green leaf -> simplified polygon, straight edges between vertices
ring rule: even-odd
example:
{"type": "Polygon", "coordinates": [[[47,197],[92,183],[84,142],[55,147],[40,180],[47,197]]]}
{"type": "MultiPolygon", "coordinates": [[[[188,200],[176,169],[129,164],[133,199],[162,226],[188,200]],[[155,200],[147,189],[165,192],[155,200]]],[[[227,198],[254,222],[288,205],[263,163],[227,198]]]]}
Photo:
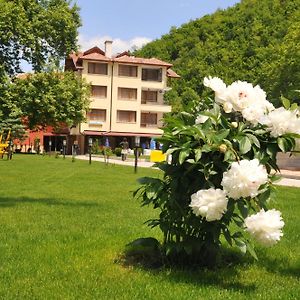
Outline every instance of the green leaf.
{"type": "Polygon", "coordinates": [[[241,153],[244,154],[245,154],[251,150],[251,143],[248,137],[246,136],[245,136],[241,138],[239,142],[239,148],[241,153]]]}
{"type": "Polygon", "coordinates": [[[152,186],[148,186],[146,189],[146,195],[148,199],[158,198],[157,197],[157,193],[158,191],[156,187],[152,186]]]}
{"type": "Polygon", "coordinates": [[[270,144],[272,143],[268,144],[267,148],[266,149],[266,153],[273,159],[275,159],[278,151],[278,148],[276,144],[270,144]]]}
{"type": "Polygon", "coordinates": [[[210,145],[206,144],[204,146],[203,144],[202,151],[203,152],[211,152],[212,148],[210,145]]]}
{"type": "Polygon", "coordinates": [[[165,152],[167,156],[168,155],[169,155],[178,150],[180,148],[170,148],[165,152]]]}
{"type": "Polygon", "coordinates": [[[290,101],[286,98],[283,96],[280,97],[280,98],[283,105],[285,109],[289,109],[290,107],[290,101]]]}
{"type": "Polygon", "coordinates": [[[237,206],[240,212],[244,219],[245,218],[248,216],[248,207],[246,203],[244,201],[240,200],[239,200],[237,204],[237,206]]]}
{"type": "Polygon", "coordinates": [[[233,161],[235,157],[235,156],[232,150],[228,149],[225,153],[224,157],[224,161],[233,161]]]}
{"type": "Polygon", "coordinates": [[[259,149],[260,147],[260,143],[256,136],[252,134],[246,134],[249,139],[250,139],[253,144],[255,144],[259,149]]]}
{"type": "Polygon", "coordinates": [[[234,223],[239,227],[243,228],[242,227],[244,226],[244,222],[238,219],[234,218],[233,219],[234,223]]]}
{"type": "Polygon", "coordinates": [[[147,238],[139,238],[126,245],[125,251],[127,255],[141,254],[145,255],[146,254],[156,254],[156,256],[159,252],[160,244],[155,238],[149,237],[147,238]]]}
{"type": "Polygon", "coordinates": [[[247,246],[245,242],[239,239],[235,239],[235,243],[239,248],[243,254],[245,254],[247,250],[247,246]]]}
{"type": "Polygon", "coordinates": [[[247,250],[252,257],[257,260],[258,260],[258,258],[254,249],[250,243],[248,241],[246,244],[247,250]]]}
{"type": "Polygon", "coordinates": [[[201,158],[202,154],[202,150],[198,148],[196,149],[194,149],[195,157],[195,161],[199,161],[201,158]]]}
{"type": "Polygon", "coordinates": [[[224,130],[220,130],[217,135],[216,134],[213,138],[215,142],[220,142],[224,140],[229,134],[230,133],[230,129],[222,129],[224,130]]]}
{"type": "Polygon", "coordinates": [[[285,138],[279,137],[277,140],[278,146],[282,152],[287,152],[289,147],[288,144],[288,143],[285,138]]]}
{"type": "Polygon", "coordinates": [[[190,152],[190,150],[188,149],[184,149],[183,151],[182,149],[179,155],[179,164],[183,164],[183,163],[188,156],[189,156],[190,152]]]}
{"type": "Polygon", "coordinates": [[[290,110],[293,111],[297,109],[298,109],[298,107],[297,103],[293,103],[290,107],[290,110]]]}
{"type": "Polygon", "coordinates": [[[229,245],[232,246],[232,241],[230,233],[228,229],[229,228],[222,228],[222,231],[225,238],[229,245]]]}
{"type": "Polygon", "coordinates": [[[271,191],[268,187],[265,191],[257,196],[260,201],[260,202],[264,203],[270,198],[271,194],[271,191]]]}

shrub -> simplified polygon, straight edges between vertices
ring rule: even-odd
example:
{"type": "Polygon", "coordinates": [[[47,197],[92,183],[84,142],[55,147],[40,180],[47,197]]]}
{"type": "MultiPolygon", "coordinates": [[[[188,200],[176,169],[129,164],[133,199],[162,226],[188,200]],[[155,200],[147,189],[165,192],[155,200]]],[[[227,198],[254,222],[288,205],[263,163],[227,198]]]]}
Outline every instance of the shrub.
{"type": "Polygon", "coordinates": [[[121,157],[122,148],[116,147],[114,150],[114,152],[117,157],[121,157]]]}
{"type": "Polygon", "coordinates": [[[163,152],[171,156],[171,160],[156,164],[164,173],[163,179],[146,177],[140,179],[141,187],[133,194],[141,199],[143,205],[151,205],[160,212],[158,218],[146,221],[150,227],[159,227],[163,234],[163,240],[161,245],[163,260],[168,263],[184,264],[189,263],[214,266],[219,258],[222,242],[221,236],[231,246],[237,246],[244,253],[248,252],[257,259],[250,237],[254,238],[263,245],[268,246],[276,244],[281,238],[284,224],[279,211],[267,208],[273,192],[273,181],[279,178],[274,173],[279,171],[276,161],[277,152],[288,152],[295,148],[295,139],[300,135],[300,119],[297,105],[291,105],[285,98],[284,107],[275,109],[271,103],[267,101],[264,91],[245,82],[236,82],[227,87],[219,78],[206,78],[204,84],[215,91],[215,100],[207,99],[190,112],[183,112],[174,117],[165,118],[164,136],[159,140],[163,145],[163,152]]]}

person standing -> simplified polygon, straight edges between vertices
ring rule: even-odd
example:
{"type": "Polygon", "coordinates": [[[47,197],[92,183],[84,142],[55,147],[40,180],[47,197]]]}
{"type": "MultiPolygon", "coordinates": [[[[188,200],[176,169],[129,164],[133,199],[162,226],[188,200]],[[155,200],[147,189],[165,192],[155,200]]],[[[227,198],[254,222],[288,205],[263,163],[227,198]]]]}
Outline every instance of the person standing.
{"type": "Polygon", "coordinates": [[[127,140],[127,138],[123,138],[123,140],[120,144],[122,148],[121,154],[122,160],[123,161],[125,161],[127,158],[127,156],[129,148],[129,144],[127,140]]]}

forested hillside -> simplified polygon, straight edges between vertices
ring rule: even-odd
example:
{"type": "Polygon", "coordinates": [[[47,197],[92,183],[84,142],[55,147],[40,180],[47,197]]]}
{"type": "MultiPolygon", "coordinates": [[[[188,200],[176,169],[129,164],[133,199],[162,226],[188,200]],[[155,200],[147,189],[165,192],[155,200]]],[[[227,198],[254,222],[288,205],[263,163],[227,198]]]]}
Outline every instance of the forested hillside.
{"type": "Polygon", "coordinates": [[[155,57],[165,60],[174,64],[174,70],[181,76],[181,80],[173,80],[173,89],[167,96],[179,110],[181,106],[180,101],[187,103],[192,99],[203,94],[203,77],[210,75],[220,77],[228,84],[236,80],[245,80],[261,86],[267,93],[270,100],[278,99],[281,94],[295,101],[299,101],[300,93],[294,90],[300,90],[300,0],[242,0],[239,4],[225,10],[220,10],[215,13],[187,23],[178,28],[171,28],[170,32],[161,38],[150,43],[134,54],[147,57],[155,57]]]}

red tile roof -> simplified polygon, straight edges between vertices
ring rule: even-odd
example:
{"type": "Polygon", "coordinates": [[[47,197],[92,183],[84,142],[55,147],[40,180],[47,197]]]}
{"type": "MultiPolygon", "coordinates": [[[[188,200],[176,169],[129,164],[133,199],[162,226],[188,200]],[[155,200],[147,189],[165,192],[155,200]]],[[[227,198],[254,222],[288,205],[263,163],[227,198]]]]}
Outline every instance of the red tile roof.
{"type": "Polygon", "coordinates": [[[113,60],[113,61],[123,63],[140,64],[149,65],[153,65],[170,67],[173,65],[155,58],[142,58],[131,56],[129,56],[125,54],[125,55],[119,57],[115,57],[113,60]]]}
{"type": "MultiPolygon", "coordinates": [[[[163,66],[168,68],[172,66],[172,64],[163,61],[155,58],[142,58],[138,57],[130,56],[128,52],[124,52],[112,58],[106,57],[104,52],[98,47],[94,47],[84,52],[75,53],[71,53],[67,59],[69,63],[70,63],[76,68],[82,68],[82,60],[92,60],[97,61],[114,62],[132,64],[138,64],[158,66],[163,66]]],[[[174,77],[173,75],[169,77],[174,77]]]]}
{"type": "Polygon", "coordinates": [[[170,68],[168,69],[167,70],[167,77],[176,78],[180,78],[180,76],[174,71],[170,68]]]}
{"type": "Polygon", "coordinates": [[[84,55],[80,58],[82,59],[89,60],[101,61],[105,61],[108,62],[112,60],[104,55],[97,53],[90,53],[92,54],[84,55]]]}

